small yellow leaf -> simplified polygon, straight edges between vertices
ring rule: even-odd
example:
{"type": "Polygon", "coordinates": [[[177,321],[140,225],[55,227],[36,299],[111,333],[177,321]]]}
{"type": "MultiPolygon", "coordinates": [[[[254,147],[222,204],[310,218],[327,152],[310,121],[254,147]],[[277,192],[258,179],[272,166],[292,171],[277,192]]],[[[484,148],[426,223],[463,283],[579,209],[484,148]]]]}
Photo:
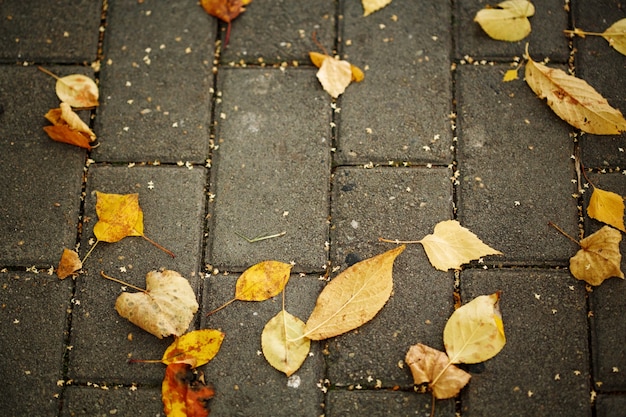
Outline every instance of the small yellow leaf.
{"type": "Polygon", "coordinates": [[[324,61],[328,56],[328,55],[323,54],[316,52],[309,52],[309,55],[312,62],[317,68],[320,68],[324,61]]]}
{"type": "Polygon", "coordinates": [[[60,100],[67,103],[74,108],[89,108],[98,106],[98,98],[99,94],[98,87],[92,79],[86,76],[79,74],[73,74],[57,79],[56,92],[60,100]]]}
{"type": "Polygon", "coordinates": [[[448,357],[445,353],[422,344],[417,344],[410,347],[405,357],[405,361],[410,368],[414,380],[414,384],[419,385],[427,382],[435,398],[440,399],[444,399],[451,398],[457,395],[462,388],[468,383],[471,377],[470,374],[451,364],[448,357]]]}
{"type": "Polygon", "coordinates": [[[467,229],[461,226],[459,222],[455,220],[446,220],[437,224],[434,229],[434,233],[426,236],[420,241],[431,263],[436,269],[444,271],[451,269],[460,269],[461,265],[480,258],[487,255],[500,255],[502,253],[490,247],[482,242],[477,236],[467,229]]]}
{"type": "Polygon", "coordinates": [[[362,5],[364,9],[364,13],[363,16],[367,16],[374,12],[379,10],[385,7],[389,4],[390,4],[392,0],[362,0],[362,5]]]}
{"type": "Polygon", "coordinates": [[[486,8],[478,11],[474,19],[489,36],[494,39],[503,41],[516,42],[526,37],[532,31],[528,17],[533,16],[535,11],[534,6],[529,1],[523,0],[508,0],[498,4],[498,8],[486,8]]]}
{"type": "Polygon", "coordinates": [[[342,334],[354,329],[371,320],[383,307],[391,295],[393,286],[392,273],[394,260],[405,248],[404,244],[394,249],[352,265],[332,280],[323,290],[318,297],[315,307],[306,324],[305,336],[313,340],[321,340],[342,334]]]}
{"type": "Polygon", "coordinates": [[[174,363],[187,363],[193,368],[204,365],[214,358],[219,351],[225,334],[218,330],[210,329],[202,329],[186,333],[176,339],[165,351],[162,358],[162,363],[168,365],[174,363]]]}
{"type": "Polygon", "coordinates": [[[601,229],[580,241],[581,249],[570,260],[570,271],[574,277],[595,286],[599,285],[605,280],[612,277],[624,278],[624,274],[621,270],[621,254],[619,249],[619,245],[621,241],[621,233],[618,231],[608,226],[601,227],[601,229]]]}
{"type": "Polygon", "coordinates": [[[57,269],[57,275],[60,279],[64,279],[69,276],[75,274],[75,272],[82,268],[82,263],[77,253],[64,247],[64,250],[57,269]]]}
{"type": "Polygon", "coordinates": [[[138,198],[138,194],[125,194],[125,195],[96,192],[97,201],[96,204],[96,212],[98,216],[98,221],[94,226],[93,231],[97,239],[106,242],[116,242],[127,236],[143,236],[143,213],[139,205],[138,198]]]}
{"type": "Polygon", "coordinates": [[[519,79],[518,74],[518,68],[514,69],[511,69],[507,70],[503,77],[503,82],[508,82],[519,79]]]}
{"type": "Polygon", "coordinates": [[[623,197],[615,193],[594,187],[587,209],[587,213],[590,217],[614,227],[626,233],[626,228],[624,222],[624,211],[625,207],[623,197]]]}
{"type": "Polygon", "coordinates": [[[303,337],[306,324],[299,319],[282,309],[278,314],[268,321],[264,328],[261,336],[262,350],[266,359],[273,367],[289,376],[298,370],[308,355],[310,348],[310,339],[303,337]]]}
{"type": "Polygon", "coordinates": [[[443,335],[446,351],[452,363],[465,363],[470,364],[482,362],[495,356],[504,346],[506,342],[503,323],[498,304],[500,294],[498,292],[493,294],[480,296],[456,310],[451,316],[446,324],[443,335]]]}
{"type": "Polygon", "coordinates": [[[609,45],[622,54],[626,56],[626,18],[619,20],[612,25],[604,31],[602,35],[609,43],[609,45]]]}
{"type": "Polygon", "coordinates": [[[242,273],[236,284],[235,299],[245,301],[263,301],[277,295],[283,290],[289,279],[289,276],[292,266],[288,264],[276,261],[263,261],[252,266],[242,273]]]}

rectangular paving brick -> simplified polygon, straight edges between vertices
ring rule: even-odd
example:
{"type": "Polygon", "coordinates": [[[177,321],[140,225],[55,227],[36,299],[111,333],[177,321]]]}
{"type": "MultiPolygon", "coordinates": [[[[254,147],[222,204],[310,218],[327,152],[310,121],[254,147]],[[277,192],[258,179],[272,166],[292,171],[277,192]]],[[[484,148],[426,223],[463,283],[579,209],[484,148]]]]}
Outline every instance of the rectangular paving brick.
{"type": "Polygon", "coordinates": [[[364,70],[365,78],[361,83],[352,83],[339,100],[337,152],[336,161],[342,164],[386,163],[393,161],[441,162],[447,164],[451,162],[450,148],[452,135],[449,116],[451,112],[452,98],[449,52],[450,38],[449,29],[437,22],[450,20],[450,4],[436,0],[420,3],[423,13],[413,13],[414,4],[395,1],[383,9],[364,18],[360,2],[345,2],[343,25],[343,55],[348,61],[364,70]]]}
{"type": "Polygon", "coordinates": [[[596,417],[608,417],[617,416],[621,415],[626,407],[626,395],[599,395],[596,400],[596,417]]]}
{"type": "Polygon", "coordinates": [[[101,102],[96,120],[96,133],[101,139],[101,146],[95,150],[92,157],[99,161],[155,161],[167,162],[188,161],[202,163],[208,157],[213,79],[212,64],[216,22],[194,2],[177,0],[164,2],[110,2],[105,35],[104,56],[100,78],[101,90],[101,102]]]}
{"type": "Polygon", "coordinates": [[[463,415],[468,417],[497,415],[510,416],[591,416],[587,332],[587,315],[584,284],[578,282],[565,271],[538,269],[496,270],[466,270],[461,273],[461,296],[464,304],[481,295],[502,291],[499,305],[502,315],[507,342],[503,349],[494,357],[484,362],[468,367],[472,377],[462,394],[463,415]]]}
{"type": "MultiPolygon", "coordinates": [[[[164,415],[160,388],[137,388],[110,386],[68,386],[65,391],[61,417],[98,416],[124,416],[151,417],[164,415]]],[[[162,367],[164,373],[165,367],[162,367]]]]}
{"type": "Polygon", "coordinates": [[[0,317],[0,372],[5,380],[0,389],[0,409],[4,410],[3,414],[14,416],[37,415],[56,415],[59,406],[58,394],[62,391],[56,382],[63,379],[63,356],[65,352],[66,312],[70,301],[72,284],[71,280],[61,281],[55,276],[49,276],[43,270],[38,274],[23,272],[0,272],[0,303],[2,307],[0,317]]]}
{"type": "Polygon", "coordinates": [[[222,115],[218,127],[218,149],[214,158],[211,191],[216,197],[211,205],[213,225],[210,230],[211,264],[222,269],[244,269],[260,260],[273,259],[285,262],[295,261],[297,271],[320,271],[327,259],[325,244],[327,240],[328,194],[330,171],[330,111],[328,95],[318,89],[314,71],[306,69],[255,69],[220,70],[220,90],[223,94],[223,102],[219,110],[222,115]],[[282,237],[250,244],[238,234],[251,238],[281,233],[286,232],[282,237]]]}
{"type": "MultiPolygon", "coordinates": [[[[432,401],[430,395],[407,392],[377,391],[355,391],[333,390],[328,393],[326,412],[326,417],[345,417],[369,415],[374,416],[404,417],[415,416],[421,416],[426,417],[431,416],[432,401]]],[[[454,400],[440,400],[436,402],[434,416],[442,417],[447,416],[451,417],[455,415],[454,400]]]]}
{"type": "Polygon", "coordinates": [[[459,221],[490,246],[503,252],[504,256],[496,259],[506,262],[553,262],[564,263],[571,256],[572,245],[561,235],[548,225],[551,220],[573,236],[577,234],[577,200],[571,196],[579,188],[571,182],[575,177],[572,156],[574,147],[569,135],[571,128],[554,114],[544,101],[539,100],[522,80],[506,83],[502,82],[502,76],[508,66],[465,66],[458,67],[457,84],[459,111],[459,123],[458,164],[459,168],[458,211],[459,221]],[[493,221],[506,222],[506,226],[496,226],[493,221]]]}
{"type": "MultiPolygon", "coordinates": [[[[70,248],[75,245],[79,211],[82,174],[86,152],[80,148],[52,141],[42,129],[51,124],[42,117],[52,108],[56,108],[60,105],[55,93],[55,80],[33,67],[4,66],[0,70],[0,184],[1,201],[0,213],[0,265],[31,266],[35,264],[41,267],[57,264],[64,246],[70,248]]],[[[78,67],[48,67],[60,76],[76,73],[91,75],[89,70],[78,67]]]]}
{"type": "Polygon", "coordinates": [[[143,211],[145,235],[175,253],[177,258],[171,257],[140,237],[127,237],[115,243],[100,242],[83,265],[86,273],[77,278],[76,301],[73,310],[69,375],[79,383],[156,383],[162,380],[164,368],[157,364],[127,364],[128,358],[149,359],[160,358],[173,338],[160,340],[119,316],[114,307],[117,296],[121,293],[121,285],[102,279],[99,271],[145,289],[145,275],[150,271],[164,268],[176,271],[189,280],[197,295],[201,288],[199,273],[202,256],[201,245],[203,227],[206,175],[204,167],[192,169],[164,166],[157,167],[93,166],[89,169],[85,216],[90,219],[85,226],[81,254],[85,254],[93,237],[92,229],[97,220],[95,191],[120,194],[139,193],[139,204],[143,211]]]}

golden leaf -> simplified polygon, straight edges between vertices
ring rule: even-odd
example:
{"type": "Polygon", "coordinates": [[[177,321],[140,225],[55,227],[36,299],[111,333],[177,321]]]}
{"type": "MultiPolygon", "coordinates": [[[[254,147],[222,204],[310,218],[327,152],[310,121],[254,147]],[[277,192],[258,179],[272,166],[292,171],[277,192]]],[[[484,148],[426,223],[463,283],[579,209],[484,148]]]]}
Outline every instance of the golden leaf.
{"type": "Polygon", "coordinates": [[[323,340],[352,330],[371,320],[384,306],[391,294],[393,286],[392,271],[395,258],[405,249],[404,244],[394,249],[355,264],[344,271],[331,281],[323,290],[318,297],[315,307],[306,324],[305,336],[314,340],[323,340]]]}
{"type": "Polygon", "coordinates": [[[534,6],[529,1],[523,0],[508,0],[498,4],[498,8],[486,8],[478,11],[474,19],[489,36],[494,39],[503,41],[516,42],[526,37],[531,31],[531,26],[528,17],[533,16],[535,11],[534,6]]]}
{"type": "Polygon", "coordinates": [[[608,28],[602,33],[602,37],[608,41],[610,46],[622,54],[626,56],[626,18],[619,20],[612,25],[608,28]]]}
{"type": "Polygon", "coordinates": [[[235,293],[235,299],[245,301],[261,301],[266,300],[279,294],[284,288],[288,281],[292,265],[276,261],[264,261],[254,265],[243,272],[237,281],[235,293]]]}
{"type": "Polygon", "coordinates": [[[64,248],[59,264],[57,268],[57,275],[60,279],[64,279],[69,276],[75,274],[75,272],[82,268],[82,263],[77,253],[74,251],[64,248]]]}
{"type": "Polygon", "coordinates": [[[225,335],[221,331],[212,329],[202,329],[186,333],[179,337],[168,347],[164,353],[161,362],[167,365],[174,363],[187,363],[193,368],[204,365],[214,358],[219,351],[225,335]]]}
{"type": "Polygon", "coordinates": [[[503,82],[508,82],[519,79],[518,78],[518,70],[517,68],[515,69],[511,69],[507,70],[503,77],[503,82]]]}
{"type": "Polygon", "coordinates": [[[594,187],[587,209],[587,213],[590,217],[614,227],[626,233],[626,228],[624,222],[624,211],[625,207],[623,197],[615,193],[594,187]]]}
{"type": "Polygon", "coordinates": [[[99,92],[96,83],[89,77],[79,74],[73,74],[61,78],[57,78],[56,89],[57,95],[62,102],[68,103],[71,107],[78,108],[89,108],[98,106],[98,102],[99,92]]]}
{"type": "Polygon", "coordinates": [[[392,0],[362,0],[362,4],[364,11],[364,12],[363,16],[367,16],[374,12],[375,12],[385,7],[389,4],[390,4],[392,0]]]}
{"type": "Polygon", "coordinates": [[[138,194],[125,194],[125,195],[96,192],[97,201],[96,206],[96,212],[98,216],[98,221],[94,226],[93,232],[98,240],[109,242],[116,242],[127,236],[143,236],[143,213],[138,202],[138,194]]]}
{"type": "Polygon", "coordinates": [[[261,337],[262,350],[266,359],[273,367],[289,376],[298,370],[308,355],[310,348],[310,339],[303,337],[305,326],[304,322],[282,309],[278,314],[268,321],[263,330],[261,337]]]}
{"type": "Polygon", "coordinates": [[[570,271],[574,277],[595,286],[599,285],[605,280],[612,277],[624,278],[624,274],[621,270],[621,254],[619,249],[619,245],[621,241],[621,233],[618,231],[608,226],[601,227],[601,229],[580,241],[581,249],[570,260],[570,271]]]}

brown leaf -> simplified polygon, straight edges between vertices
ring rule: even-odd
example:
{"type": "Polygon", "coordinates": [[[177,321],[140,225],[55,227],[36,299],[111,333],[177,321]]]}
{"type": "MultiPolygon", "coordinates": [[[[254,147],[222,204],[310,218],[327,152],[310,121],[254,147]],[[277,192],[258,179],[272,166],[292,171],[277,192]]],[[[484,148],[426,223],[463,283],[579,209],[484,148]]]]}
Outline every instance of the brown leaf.
{"type": "Polygon", "coordinates": [[[587,213],[590,217],[614,227],[626,233],[626,228],[624,222],[624,213],[625,207],[623,197],[615,193],[609,191],[605,191],[598,188],[594,187],[587,209],[587,213]]]}
{"type": "Polygon", "coordinates": [[[91,151],[91,147],[89,138],[82,133],[74,130],[65,125],[59,126],[46,126],[43,128],[50,138],[55,141],[72,145],[80,147],[91,151]]]}
{"type": "Polygon", "coordinates": [[[59,109],[51,109],[44,117],[55,126],[45,126],[44,129],[53,140],[78,146],[87,149],[91,149],[90,143],[96,139],[96,136],[87,125],[71,108],[69,104],[62,102],[59,109]]]}
{"type": "Polygon", "coordinates": [[[224,47],[228,44],[230,35],[231,21],[245,11],[245,6],[249,4],[253,0],[201,0],[200,3],[204,10],[209,14],[223,21],[228,23],[227,33],[224,42],[224,47]]]}
{"type": "Polygon", "coordinates": [[[208,417],[210,413],[208,406],[208,402],[214,395],[214,389],[206,384],[204,380],[204,376],[202,372],[192,370],[190,365],[182,363],[171,363],[167,367],[162,385],[162,399],[166,416],[171,417],[208,417]]]}
{"type": "Polygon", "coordinates": [[[570,271],[574,277],[595,286],[599,285],[605,280],[612,277],[624,278],[624,274],[621,270],[621,254],[619,249],[619,245],[621,241],[621,233],[609,226],[605,226],[596,232],[580,241],[581,249],[570,260],[570,271]]]}
{"type": "Polygon", "coordinates": [[[69,276],[74,274],[82,268],[82,263],[77,253],[64,247],[63,253],[57,268],[57,275],[60,279],[64,279],[69,276]]]}

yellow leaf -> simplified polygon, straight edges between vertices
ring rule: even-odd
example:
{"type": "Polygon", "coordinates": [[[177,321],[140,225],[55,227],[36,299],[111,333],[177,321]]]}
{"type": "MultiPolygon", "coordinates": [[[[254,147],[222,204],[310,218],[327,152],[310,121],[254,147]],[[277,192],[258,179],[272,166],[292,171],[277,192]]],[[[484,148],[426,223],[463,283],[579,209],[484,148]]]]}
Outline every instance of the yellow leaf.
{"type": "Polygon", "coordinates": [[[98,221],[95,225],[93,231],[97,239],[106,242],[116,242],[127,236],[143,236],[143,213],[138,202],[138,194],[126,194],[124,195],[96,192],[97,201],[96,206],[96,212],[98,216],[98,221]]]}
{"type": "Polygon", "coordinates": [[[414,384],[419,385],[427,382],[433,394],[437,399],[444,399],[451,398],[457,395],[462,388],[468,383],[471,377],[470,374],[451,364],[449,358],[445,353],[422,344],[417,344],[410,347],[405,357],[405,361],[410,368],[414,380],[414,384]]]}
{"type": "Polygon", "coordinates": [[[620,111],[610,106],[607,100],[603,97],[591,86],[583,80],[567,74],[561,70],[548,67],[534,61],[529,57],[526,65],[525,76],[526,82],[539,98],[547,98],[547,103],[560,118],[575,127],[587,133],[599,135],[611,135],[626,131],[626,121],[620,111]]]}
{"type": "Polygon", "coordinates": [[[603,32],[602,35],[609,43],[609,45],[622,54],[626,56],[626,18],[619,20],[612,25],[603,32]]]}
{"type": "Polygon", "coordinates": [[[392,0],[362,0],[362,5],[364,9],[364,13],[363,16],[367,16],[374,12],[379,10],[390,4],[392,0]]]}
{"type": "Polygon", "coordinates": [[[77,253],[64,247],[64,250],[57,269],[57,275],[60,279],[64,279],[82,268],[82,263],[77,253]]]}
{"type": "Polygon", "coordinates": [[[626,228],[624,222],[624,210],[625,208],[622,196],[612,192],[602,190],[596,187],[595,186],[587,208],[587,213],[590,217],[614,227],[626,233],[626,228]]]}
{"type": "Polygon", "coordinates": [[[605,280],[612,277],[624,278],[624,274],[621,270],[621,254],[619,248],[619,244],[621,241],[621,233],[609,226],[605,226],[596,232],[580,241],[581,249],[570,260],[570,271],[574,277],[595,286],[599,285],[605,280]]]}
{"type": "Polygon", "coordinates": [[[170,335],[179,336],[186,332],[199,306],[196,300],[195,294],[188,281],[176,271],[164,270],[163,272],[151,271],[146,276],[146,291],[135,293],[122,293],[117,299],[115,305],[118,314],[160,339],[170,335]]]}
{"type": "Polygon", "coordinates": [[[482,362],[495,356],[504,346],[506,342],[503,324],[498,304],[500,294],[498,292],[493,294],[480,296],[456,310],[451,316],[446,324],[443,335],[446,351],[452,363],[466,363],[470,364],[482,362]]]}
{"type": "Polygon", "coordinates": [[[263,301],[277,295],[283,290],[289,279],[289,276],[292,266],[288,264],[276,261],[263,261],[247,269],[239,278],[236,284],[235,299],[245,301],[263,301]]]}
{"type": "Polygon", "coordinates": [[[92,79],[86,76],[79,74],[73,74],[57,79],[56,92],[60,100],[67,103],[74,108],[88,108],[98,106],[98,98],[99,94],[98,87],[92,79]]]}
{"type": "Polygon", "coordinates": [[[502,81],[504,82],[508,82],[519,79],[518,78],[518,70],[517,68],[515,69],[511,69],[507,70],[504,76],[502,81]]]}
{"type": "Polygon", "coordinates": [[[177,338],[165,351],[162,358],[162,363],[168,365],[174,363],[187,363],[193,368],[204,365],[214,358],[217,353],[218,353],[225,335],[221,331],[212,329],[203,329],[189,332],[177,338]]]}
{"type": "Polygon", "coordinates": [[[474,19],[489,36],[494,39],[503,41],[516,42],[526,37],[531,31],[530,23],[527,17],[533,16],[535,11],[534,6],[529,1],[523,0],[509,0],[498,4],[498,8],[486,8],[478,11],[474,19]]]}
{"type": "Polygon", "coordinates": [[[502,253],[484,244],[477,236],[467,229],[461,226],[457,220],[446,220],[437,224],[434,229],[434,233],[426,236],[420,241],[423,246],[431,264],[438,270],[446,271],[450,269],[460,269],[461,265],[477,259],[483,256],[490,255],[503,254],[502,253]]]}
{"type": "Polygon", "coordinates": [[[405,246],[403,245],[396,248],[353,265],[341,273],[326,286],[318,297],[315,307],[306,324],[305,336],[314,340],[323,340],[352,330],[371,320],[384,306],[391,294],[393,286],[392,271],[395,258],[404,250],[405,246]]]}
{"type": "Polygon", "coordinates": [[[305,326],[304,322],[282,309],[278,314],[268,321],[264,328],[261,336],[262,350],[266,359],[273,367],[289,376],[298,370],[308,355],[310,348],[310,339],[303,337],[305,326]]]}
{"type": "Polygon", "coordinates": [[[316,52],[309,52],[309,55],[312,62],[317,68],[320,68],[324,61],[328,56],[328,55],[323,54],[316,52]]]}

